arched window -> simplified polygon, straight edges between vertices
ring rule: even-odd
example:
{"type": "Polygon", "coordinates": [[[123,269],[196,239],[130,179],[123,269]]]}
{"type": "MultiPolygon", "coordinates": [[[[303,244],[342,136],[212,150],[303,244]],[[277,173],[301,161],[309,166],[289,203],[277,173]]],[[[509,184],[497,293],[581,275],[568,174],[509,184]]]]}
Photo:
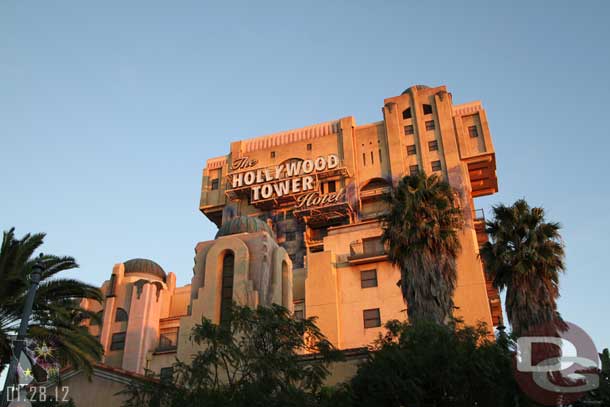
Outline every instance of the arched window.
{"type": "Polygon", "coordinates": [[[128,321],[128,313],[122,308],[117,308],[115,316],[115,322],[121,322],[128,321]]]}
{"type": "Polygon", "coordinates": [[[221,303],[220,318],[221,324],[228,315],[228,310],[232,304],[233,290],[234,266],[234,254],[231,252],[227,252],[224,256],[223,260],[222,269],[221,303]]]}

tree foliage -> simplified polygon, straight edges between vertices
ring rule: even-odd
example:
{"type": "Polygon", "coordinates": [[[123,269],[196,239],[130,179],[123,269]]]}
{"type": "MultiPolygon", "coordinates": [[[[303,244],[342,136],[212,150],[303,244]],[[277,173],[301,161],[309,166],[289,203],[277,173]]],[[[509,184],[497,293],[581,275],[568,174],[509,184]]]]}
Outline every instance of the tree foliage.
{"type": "Polygon", "coordinates": [[[126,406],[160,405],[165,406],[193,406],[197,405],[216,406],[307,406],[318,402],[321,398],[333,396],[322,391],[324,381],[329,373],[328,364],[340,359],[340,353],[334,349],[315,324],[315,318],[295,320],[286,309],[276,304],[269,307],[259,307],[255,310],[247,307],[233,306],[228,320],[219,325],[205,318],[192,331],[191,339],[201,349],[190,362],[178,361],[174,366],[173,380],[157,384],[150,382],[134,383],[127,391],[128,399],[126,406]],[[303,360],[305,353],[314,354],[306,364],[303,360]]]}
{"type": "Polygon", "coordinates": [[[495,341],[489,338],[487,328],[483,325],[475,327],[460,327],[453,325],[441,325],[428,321],[419,321],[413,324],[391,321],[386,324],[387,333],[377,341],[375,351],[371,353],[369,360],[362,364],[351,383],[354,406],[428,406],[433,407],[450,406],[514,406],[518,401],[518,393],[512,373],[512,352],[505,337],[495,341]]]}
{"type": "Polygon", "coordinates": [[[70,364],[77,369],[83,369],[90,374],[94,362],[100,360],[103,353],[102,347],[81,323],[86,318],[100,319],[80,306],[82,298],[102,302],[102,295],[99,289],[76,280],[56,277],[61,272],[79,267],[72,257],[49,255],[42,255],[34,259],[33,253],[43,245],[44,234],[27,234],[20,239],[15,238],[14,229],[4,232],[0,255],[0,368],[11,359],[10,337],[16,334],[21,318],[21,314],[30,284],[30,277],[33,265],[38,261],[42,264],[43,270],[39,287],[37,291],[27,337],[45,343],[54,348],[54,359],[64,365],[70,364]]]}
{"type": "Polygon", "coordinates": [[[546,324],[556,324],[559,329],[563,324],[557,310],[557,300],[559,296],[559,274],[564,271],[564,250],[558,223],[546,221],[543,208],[532,207],[524,200],[518,200],[511,206],[499,205],[493,207],[494,220],[487,222],[486,230],[491,240],[481,247],[480,254],[487,272],[492,279],[494,287],[506,291],[506,312],[514,334],[520,336],[532,328],[546,324]]]}
{"type": "Polygon", "coordinates": [[[401,288],[410,321],[431,320],[440,323],[448,323],[451,318],[454,307],[453,296],[455,290],[457,275],[456,259],[461,249],[458,233],[463,224],[461,211],[456,204],[454,194],[449,184],[434,174],[428,177],[423,172],[416,175],[404,177],[386,197],[389,207],[389,213],[383,217],[383,240],[389,249],[389,258],[401,271],[401,288]]]}

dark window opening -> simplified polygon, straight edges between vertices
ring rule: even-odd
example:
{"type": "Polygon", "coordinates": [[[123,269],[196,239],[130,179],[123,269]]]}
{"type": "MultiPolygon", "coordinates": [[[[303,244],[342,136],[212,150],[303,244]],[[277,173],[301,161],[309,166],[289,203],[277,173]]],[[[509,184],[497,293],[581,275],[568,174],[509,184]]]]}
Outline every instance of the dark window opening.
{"type": "Polygon", "coordinates": [[[425,122],[425,126],[427,131],[434,130],[435,128],[435,123],[432,119],[431,121],[427,121],[425,122]]]}
{"type": "Polygon", "coordinates": [[[428,141],[429,151],[437,151],[438,149],[438,143],[435,139],[434,141],[428,141]]]}
{"type": "Polygon", "coordinates": [[[307,151],[311,151],[312,149],[312,144],[310,143],[308,144],[307,145],[307,151]]]}
{"type": "Polygon", "coordinates": [[[234,266],[234,254],[228,251],[223,258],[222,278],[221,295],[221,302],[220,323],[224,322],[228,315],[229,310],[232,304],[233,290],[234,266]]]}
{"type": "Polygon", "coordinates": [[[275,158],[276,156],[276,152],[275,151],[271,151],[271,158],[275,158]]]}
{"type": "Polygon", "coordinates": [[[439,161],[433,161],[432,164],[432,171],[439,171],[443,168],[442,167],[440,159],[439,161]]]}
{"type": "Polygon", "coordinates": [[[380,312],[379,308],[375,308],[377,309],[371,309],[365,310],[363,311],[364,327],[365,329],[368,328],[380,327],[381,325],[380,312]]]}
{"type": "Polygon", "coordinates": [[[373,151],[370,151],[371,163],[372,164],[374,165],[374,156],[373,151]]]}
{"type": "Polygon", "coordinates": [[[474,126],[469,126],[468,128],[468,132],[471,138],[475,138],[478,137],[478,130],[476,125],[474,126]]]}
{"type": "Polygon", "coordinates": [[[115,322],[121,322],[128,321],[128,313],[122,308],[117,308],[115,315],[115,322]]]}
{"type": "Polygon", "coordinates": [[[211,189],[214,190],[218,190],[219,188],[219,180],[218,178],[211,180],[211,189]]]}
{"type": "Polygon", "coordinates": [[[404,133],[405,135],[409,135],[414,134],[414,129],[413,125],[406,125],[408,126],[404,126],[404,133]]]}
{"type": "Polygon", "coordinates": [[[410,175],[413,176],[417,175],[419,172],[419,166],[417,165],[411,165],[409,168],[410,175]]]}
{"type": "Polygon", "coordinates": [[[336,192],[336,181],[329,181],[328,184],[328,191],[329,193],[336,192]]]}
{"type": "Polygon", "coordinates": [[[410,107],[405,110],[404,110],[402,114],[403,120],[412,118],[411,109],[410,107]]]}
{"type": "Polygon", "coordinates": [[[415,155],[416,153],[416,146],[414,145],[411,145],[407,146],[407,154],[410,155],[415,155]]]}
{"type": "Polygon", "coordinates": [[[381,149],[378,150],[379,154],[379,160],[381,164],[382,162],[382,156],[381,149]]]}
{"type": "Polygon", "coordinates": [[[112,335],[111,341],[110,350],[123,350],[125,346],[125,344],[126,332],[119,332],[121,333],[116,333],[112,335]]]}
{"type": "Polygon", "coordinates": [[[302,320],[305,319],[305,304],[303,300],[299,300],[294,302],[294,319],[298,320],[302,320]]]}
{"type": "Polygon", "coordinates": [[[432,114],[432,106],[428,104],[424,104],[423,107],[423,111],[424,115],[427,115],[432,114]]]}
{"type": "Polygon", "coordinates": [[[377,273],[376,269],[371,269],[373,270],[362,270],[361,273],[361,288],[377,287],[378,285],[377,277],[377,273]]]}
{"type": "Polygon", "coordinates": [[[162,383],[166,383],[171,382],[171,381],[173,377],[173,367],[165,367],[160,369],[160,380],[162,383]]]}

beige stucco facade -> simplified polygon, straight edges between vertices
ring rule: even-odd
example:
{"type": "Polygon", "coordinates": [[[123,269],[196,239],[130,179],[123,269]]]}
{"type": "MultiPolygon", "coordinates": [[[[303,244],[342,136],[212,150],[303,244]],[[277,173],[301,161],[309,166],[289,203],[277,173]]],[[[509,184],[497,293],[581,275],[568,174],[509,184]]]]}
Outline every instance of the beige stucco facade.
{"type": "Polygon", "coordinates": [[[176,276],[150,260],[136,259],[115,265],[110,279],[101,286],[106,298],[103,304],[86,304],[103,317],[103,325],[90,327],[93,334],[98,335],[105,351],[103,365],[137,374],[150,370],[161,375],[176,359],[186,360],[197,350],[188,338],[192,328],[203,316],[217,322],[222,318],[223,299],[227,296],[239,304],[253,306],[275,303],[287,306],[298,318],[315,316],[322,331],[339,348],[355,354],[346,363],[335,366],[328,382],[337,383],[353,374],[361,357],[354,349],[368,346],[379,335],[386,320],[407,318],[398,283],[401,274],[390,262],[380,241],[381,230],[380,217],[385,209],[381,196],[404,176],[419,170],[440,175],[455,189],[466,223],[460,234],[462,250],[458,260],[458,282],[455,296],[456,314],[470,324],[485,322],[491,327],[501,322],[501,309],[498,294],[486,280],[478,254],[479,246],[486,238],[481,217],[477,215],[474,198],[497,192],[494,150],[485,112],[480,102],[453,105],[451,95],[444,86],[434,88],[418,85],[382,102],[382,121],[360,125],[351,117],[232,143],[226,155],[209,159],[203,171],[199,209],[220,228],[216,239],[196,244],[191,285],[176,288],[176,276]]]}

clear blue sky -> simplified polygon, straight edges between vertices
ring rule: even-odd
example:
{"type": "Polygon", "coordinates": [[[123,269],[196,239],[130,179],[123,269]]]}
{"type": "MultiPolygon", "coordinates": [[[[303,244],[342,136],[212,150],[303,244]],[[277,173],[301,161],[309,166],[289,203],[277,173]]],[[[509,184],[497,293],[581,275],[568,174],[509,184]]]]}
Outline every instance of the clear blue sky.
{"type": "Polygon", "coordinates": [[[48,233],[44,251],[75,256],[82,267],[71,275],[96,284],[109,277],[113,264],[135,257],[149,257],[177,275],[180,284],[190,283],[195,243],[213,238],[216,229],[198,210],[201,171],[207,158],[227,153],[229,142],[351,115],[360,123],[381,120],[382,99],[399,94],[411,84],[447,85],[456,103],[482,100],[487,112],[497,154],[500,193],[476,203],[488,210],[494,202],[509,203],[522,197],[547,209],[549,219],[562,222],[569,270],[562,280],[561,312],[592,334],[598,346],[610,347],[608,263],[610,221],[608,184],[610,60],[610,3],[602,1],[472,2],[466,7],[456,2],[401,1],[355,2],[297,2],[109,1],[34,2],[7,0],[0,2],[0,192],[0,228],[17,227],[17,234],[42,231],[48,233]]]}

